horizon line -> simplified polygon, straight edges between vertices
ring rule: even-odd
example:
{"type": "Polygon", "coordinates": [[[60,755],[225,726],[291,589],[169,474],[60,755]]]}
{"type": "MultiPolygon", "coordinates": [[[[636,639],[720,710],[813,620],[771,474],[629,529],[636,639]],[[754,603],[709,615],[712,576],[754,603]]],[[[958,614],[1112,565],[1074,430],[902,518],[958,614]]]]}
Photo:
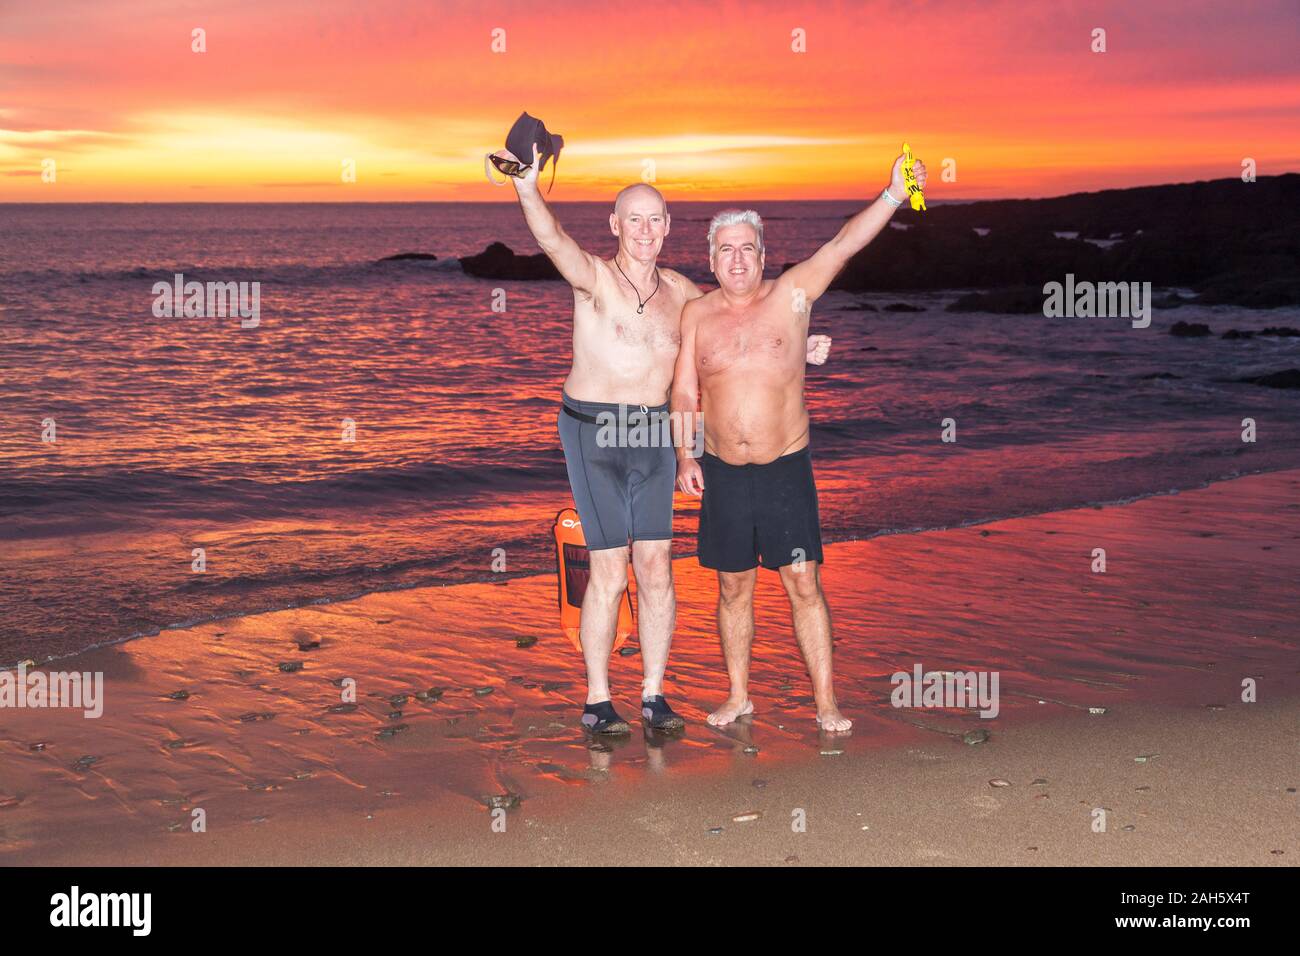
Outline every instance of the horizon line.
{"type": "MultiPolygon", "coordinates": [[[[411,204],[444,205],[487,205],[516,206],[517,200],[356,199],[276,200],[259,199],[227,200],[52,200],[0,200],[0,206],[111,205],[384,205],[411,204]]],[[[1236,175],[1219,178],[1083,190],[1049,196],[951,197],[928,199],[928,203],[937,206],[947,204],[966,204],[980,202],[1039,201],[1100,193],[1235,181],[1240,180],[1236,175]]],[[[734,202],[785,202],[830,203],[874,202],[875,197],[850,196],[838,198],[818,198],[778,197],[762,199],[743,198],[689,199],[671,200],[674,205],[691,203],[710,204],[734,202]]],[[[548,205],[571,204],[607,204],[609,200],[580,199],[548,201],[548,205]]],[[[1257,181],[1294,175],[1300,175],[1300,171],[1287,171],[1257,177],[1257,181]]]]}

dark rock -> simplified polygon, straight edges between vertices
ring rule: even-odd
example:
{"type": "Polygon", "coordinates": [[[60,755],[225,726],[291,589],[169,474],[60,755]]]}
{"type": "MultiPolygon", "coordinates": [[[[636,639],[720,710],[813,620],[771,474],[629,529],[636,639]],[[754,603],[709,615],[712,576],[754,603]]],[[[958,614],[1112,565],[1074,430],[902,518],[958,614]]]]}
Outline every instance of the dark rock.
{"type": "Polygon", "coordinates": [[[406,252],[380,258],[379,262],[416,260],[414,261],[433,261],[437,260],[437,255],[425,253],[406,252]]]}
{"type": "Polygon", "coordinates": [[[1292,337],[1300,336],[1300,330],[1289,327],[1267,327],[1258,333],[1261,336],[1292,337]]]}
{"type": "Polygon", "coordinates": [[[997,289],[984,293],[972,293],[962,296],[945,308],[947,312],[986,312],[1000,314],[1041,314],[1044,307],[1044,296],[1040,287],[1023,287],[997,289]]]}
{"type": "MultiPolygon", "coordinates": [[[[1216,276],[1197,287],[1201,293],[1199,301],[1209,304],[1231,304],[1249,308],[1268,309],[1280,307],[1300,305],[1300,278],[1292,276],[1265,278],[1283,270],[1294,271],[1296,258],[1300,250],[1292,250],[1284,262],[1279,258],[1260,256],[1261,261],[1252,268],[1232,274],[1216,276]]],[[[1293,235],[1289,241],[1293,243],[1299,242],[1293,235]]],[[[1300,232],[1294,225],[1293,232],[1300,232]]]]}
{"type": "Polygon", "coordinates": [[[1140,376],[1140,379],[1145,380],[1152,380],[1156,379],[1165,380],[1174,380],[1181,379],[1181,376],[1166,372],[1157,372],[1140,376]]]}
{"type": "Polygon", "coordinates": [[[542,253],[530,256],[517,255],[503,243],[493,242],[481,254],[460,258],[460,263],[466,274],[480,278],[528,280],[560,280],[561,276],[551,261],[542,253]]]}
{"type": "MultiPolygon", "coordinates": [[[[912,228],[885,231],[850,260],[831,288],[876,293],[888,290],[989,289],[1063,282],[1068,272],[1078,281],[1148,281],[1159,288],[1187,288],[1199,293],[1198,302],[1265,308],[1300,303],[1300,279],[1294,267],[1300,256],[1300,174],[1289,173],[1244,183],[1238,178],[1082,193],[1044,199],[986,201],[934,207],[922,214],[900,208],[893,219],[912,228]],[[1124,237],[1124,241],[1105,249],[1084,241],[1055,238],[1056,231],[1077,232],[1080,237],[1124,237]],[[972,231],[976,228],[992,230],[983,238],[972,231]]],[[[1182,305],[1182,296],[1162,300],[1164,305],[1182,305]]]]}
{"type": "Polygon", "coordinates": [[[1178,321],[1169,329],[1169,334],[1180,337],[1204,337],[1212,334],[1210,328],[1205,323],[1190,323],[1178,321]]]}
{"type": "Polygon", "coordinates": [[[893,303],[884,306],[882,311],[886,312],[905,313],[914,313],[927,311],[923,308],[904,303],[893,303]]]}
{"type": "Polygon", "coordinates": [[[1300,369],[1292,368],[1260,376],[1242,378],[1237,381],[1275,388],[1300,388],[1300,369]]]}
{"type": "Polygon", "coordinates": [[[1221,336],[1222,339],[1237,340],[1251,339],[1255,336],[1255,332],[1251,331],[1239,331],[1235,329],[1230,329],[1221,336]]]}

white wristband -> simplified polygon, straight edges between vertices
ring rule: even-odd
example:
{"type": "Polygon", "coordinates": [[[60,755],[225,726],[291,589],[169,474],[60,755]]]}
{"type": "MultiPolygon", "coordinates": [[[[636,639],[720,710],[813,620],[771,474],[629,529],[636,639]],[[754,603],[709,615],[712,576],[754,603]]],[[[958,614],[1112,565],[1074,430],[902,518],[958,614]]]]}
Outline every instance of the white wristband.
{"type": "Polygon", "coordinates": [[[888,191],[888,187],[882,190],[881,198],[885,199],[890,205],[896,208],[901,206],[902,202],[894,199],[888,191]]]}

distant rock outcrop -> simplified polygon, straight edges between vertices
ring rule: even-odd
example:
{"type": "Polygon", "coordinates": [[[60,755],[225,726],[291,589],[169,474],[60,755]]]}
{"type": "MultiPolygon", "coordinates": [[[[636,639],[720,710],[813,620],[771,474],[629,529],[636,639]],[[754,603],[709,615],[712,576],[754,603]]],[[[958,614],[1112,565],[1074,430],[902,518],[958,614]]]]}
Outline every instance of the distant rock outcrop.
{"type": "Polygon", "coordinates": [[[1221,275],[1207,280],[1201,286],[1201,295],[1198,301],[1208,304],[1232,304],[1250,308],[1267,309],[1289,306],[1300,305],[1300,277],[1277,274],[1268,270],[1276,269],[1294,271],[1300,256],[1298,251],[1288,264],[1278,263],[1261,264],[1257,269],[1221,275]]]}
{"type": "Polygon", "coordinates": [[[1208,325],[1201,323],[1190,323],[1179,321],[1174,323],[1169,330],[1169,334],[1180,337],[1204,337],[1212,334],[1211,330],[1208,325]]]}
{"type": "MultiPolygon", "coordinates": [[[[1187,288],[1199,294],[1197,304],[1234,304],[1256,309],[1300,304],[1300,276],[1294,275],[1300,256],[1300,174],[1290,173],[1243,183],[1239,178],[1076,194],[1049,199],[988,201],[934,206],[922,214],[902,207],[893,218],[914,227],[904,231],[887,229],[852,259],[831,287],[851,291],[1035,288],[1073,273],[1076,282],[1151,282],[1153,286],[1187,288]],[[1104,249],[1085,240],[1091,237],[1125,237],[1104,249]],[[1059,238],[1056,233],[1076,233],[1080,238],[1059,238]],[[976,228],[992,230],[986,235],[976,234],[976,228]]],[[[1165,299],[1157,307],[1181,306],[1185,300],[1165,299]]]]}
{"type": "Polygon", "coordinates": [[[398,261],[436,261],[437,257],[435,254],[411,252],[406,252],[380,258],[379,262],[398,261]]]}
{"type": "Polygon", "coordinates": [[[955,312],[985,312],[1003,314],[1025,314],[1042,313],[1044,306],[1044,295],[1040,287],[1021,287],[997,289],[984,293],[979,292],[966,294],[947,306],[946,311],[955,312]]]}
{"type": "Polygon", "coordinates": [[[1237,381],[1275,388],[1300,388],[1300,369],[1292,368],[1260,376],[1242,378],[1237,381]]]}
{"type": "Polygon", "coordinates": [[[558,280],[562,278],[552,262],[542,253],[529,256],[518,255],[502,242],[493,242],[480,254],[460,258],[460,263],[465,273],[480,278],[530,280],[558,280]]]}
{"type": "Polygon", "coordinates": [[[1176,309],[1186,304],[1196,301],[1194,298],[1181,296],[1176,293],[1170,294],[1153,300],[1152,305],[1155,309],[1162,310],[1176,309]]]}

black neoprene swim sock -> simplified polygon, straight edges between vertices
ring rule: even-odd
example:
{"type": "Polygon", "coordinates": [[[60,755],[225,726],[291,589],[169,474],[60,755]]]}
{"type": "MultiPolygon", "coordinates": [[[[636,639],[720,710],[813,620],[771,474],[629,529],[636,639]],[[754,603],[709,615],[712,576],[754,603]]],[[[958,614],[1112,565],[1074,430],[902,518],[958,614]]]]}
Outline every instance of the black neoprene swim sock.
{"type": "Polygon", "coordinates": [[[613,706],[610,700],[584,705],[581,724],[593,733],[616,732],[628,732],[629,728],[625,721],[618,715],[613,706]]]}
{"type": "Polygon", "coordinates": [[[642,717],[653,728],[662,730],[673,729],[678,729],[685,726],[685,721],[671,709],[663,695],[657,695],[642,700],[642,717]]]}

